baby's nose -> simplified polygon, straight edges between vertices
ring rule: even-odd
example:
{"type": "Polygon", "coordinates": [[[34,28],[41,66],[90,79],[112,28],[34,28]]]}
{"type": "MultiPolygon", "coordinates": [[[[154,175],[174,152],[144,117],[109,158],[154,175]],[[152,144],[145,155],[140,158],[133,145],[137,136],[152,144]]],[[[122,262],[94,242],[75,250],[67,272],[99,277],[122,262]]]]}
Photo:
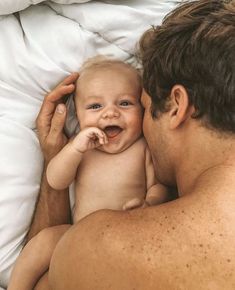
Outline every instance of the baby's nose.
{"type": "Polygon", "coordinates": [[[120,116],[119,110],[115,107],[113,106],[114,107],[110,107],[106,109],[103,113],[102,117],[105,118],[116,118],[120,116]]]}

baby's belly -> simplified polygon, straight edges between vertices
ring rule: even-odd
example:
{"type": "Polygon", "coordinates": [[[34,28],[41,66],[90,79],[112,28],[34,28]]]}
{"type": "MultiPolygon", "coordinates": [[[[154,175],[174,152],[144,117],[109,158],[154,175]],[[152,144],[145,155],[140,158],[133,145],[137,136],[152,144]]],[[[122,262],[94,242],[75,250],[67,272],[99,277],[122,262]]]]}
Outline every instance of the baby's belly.
{"type": "Polygon", "coordinates": [[[124,189],[120,188],[119,190],[115,190],[112,188],[91,188],[85,187],[81,186],[77,186],[76,191],[74,219],[74,223],[78,221],[82,218],[96,211],[104,209],[118,210],[122,210],[124,204],[132,199],[136,198],[141,199],[145,199],[146,191],[144,187],[140,186],[128,189],[124,189]]]}

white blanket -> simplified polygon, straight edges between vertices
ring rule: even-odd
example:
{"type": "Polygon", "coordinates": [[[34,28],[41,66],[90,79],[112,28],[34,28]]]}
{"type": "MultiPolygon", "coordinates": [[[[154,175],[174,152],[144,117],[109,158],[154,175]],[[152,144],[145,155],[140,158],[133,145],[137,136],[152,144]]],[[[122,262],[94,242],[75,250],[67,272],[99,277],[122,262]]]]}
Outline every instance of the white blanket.
{"type": "Polygon", "coordinates": [[[94,1],[76,0],[56,0],[52,1],[34,0],[0,0],[0,7],[0,163],[0,287],[6,287],[13,264],[19,253],[30,223],[39,190],[43,161],[37,137],[34,131],[36,118],[44,96],[71,72],[78,71],[83,61],[88,57],[98,54],[104,54],[117,57],[125,61],[134,62],[133,56],[137,42],[142,33],[152,25],[160,23],[164,15],[174,7],[174,1],[157,0],[115,0],[94,1]],[[9,14],[19,11],[19,14],[9,14]]]}

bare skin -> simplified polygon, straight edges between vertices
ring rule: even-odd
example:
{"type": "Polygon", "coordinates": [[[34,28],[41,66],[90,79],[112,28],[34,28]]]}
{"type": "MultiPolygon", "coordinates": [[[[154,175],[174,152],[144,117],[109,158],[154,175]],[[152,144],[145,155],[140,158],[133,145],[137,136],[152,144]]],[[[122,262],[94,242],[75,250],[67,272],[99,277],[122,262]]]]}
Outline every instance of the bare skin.
{"type": "Polygon", "coordinates": [[[235,233],[235,215],[234,211],[235,199],[234,193],[235,183],[235,139],[233,135],[224,136],[203,127],[201,123],[191,118],[194,108],[189,105],[187,94],[182,86],[175,86],[171,93],[171,110],[163,115],[159,120],[152,120],[149,110],[151,103],[149,97],[144,94],[142,101],[145,108],[144,127],[144,133],[152,152],[156,167],[162,166],[158,177],[167,169],[168,175],[168,181],[173,183],[175,178],[182,196],[177,200],[155,207],[124,212],[101,211],[91,215],[72,227],[59,243],[52,259],[49,278],[53,290],[74,289],[84,290],[89,289],[121,289],[125,290],[134,289],[235,289],[235,278],[233,274],[235,266],[235,251],[234,247],[235,233]],[[161,163],[156,148],[162,151],[165,163],[161,163]],[[167,144],[175,145],[167,148],[167,144]],[[149,134],[156,131],[158,134],[149,134]]]}
{"type": "MultiPolygon", "coordinates": [[[[217,210],[217,202],[210,202],[210,210],[200,202],[194,202],[198,200],[196,194],[190,198],[186,197],[168,204],[143,210],[136,210],[130,213],[118,213],[104,212],[95,214],[74,227],[59,245],[54,256],[56,263],[51,270],[56,272],[56,276],[51,272],[53,289],[76,289],[75,285],[79,285],[79,289],[95,289],[98,285],[99,289],[220,289],[234,289],[235,283],[233,275],[234,264],[234,247],[232,247],[235,235],[228,220],[234,220],[234,214],[231,214],[231,203],[228,202],[230,209],[230,214],[224,215],[224,211],[227,207],[217,210]],[[76,239],[77,243],[71,256],[66,249],[70,246],[71,241],[76,239]],[[73,268],[68,270],[68,265],[73,265],[73,268]],[[91,224],[95,230],[89,230],[91,224]]],[[[205,202],[211,199],[204,196],[205,202]]]]}
{"type": "Polygon", "coordinates": [[[44,167],[44,171],[42,177],[41,187],[33,220],[26,239],[26,243],[39,232],[46,227],[62,224],[69,223],[70,219],[70,211],[68,189],[62,190],[58,195],[58,191],[51,188],[48,183],[45,172],[49,162],[61,149],[66,143],[67,139],[63,133],[63,128],[66,116],[66,107],[62,104],[58,107],[58,102],[64,95],[72,92],[75,88],[74,83],[78,77],[77,72],[67,77],[63,82],[62,82],[49,94],[45,98],[40,111],[37,121],[38,136],[45,160],[44,167]],[[55,113],[57,107],[58,109],[55,113]]]}
{"type": "Polygon", "coordinates": [[[142,128],[143,112],[140,102],[142,88],[140,79],[136,70],[123,63],[114,63],[107,65],[104,61],[97,63],[101,65],[98,70],[96,66],[82,71],[76,85],[75,104],[80,127],[80,131],[49,163],[47,171],[47,178],[50,185],[56,189],[67,188],[75,179],[75,207],[73,219],[75,223],[87,215],[100,209],[127,210],[147,204],[157,204],[169,199],[168,189],[156,180],[149,150],[145,141],[142,137],[142,128]]]}
{"type": "MultiPolygon", "coordinates": [[[[172,111],[159,123],[148,115],[150,103],[148,96],[141,98],[145,109],[144,131],[149,143],[157,167],[161,161],[156,158],[154,147],[166,150],[165,155],[173,157],[177,166],[177,182],[182,198],[160,206],[126,212],[101,211],[94,213],[72,227],[58,245],[51,264],[50,277],[51,288],[48,284],[47,274],[37,283],[36,290],[84,289],[142,289],[199,289],[234,289],[235,282],[232,273],[235,266],[233,245],[235,237],[234,229],[235,221],[234,213],[235,161],[234,137],[219,135],[205,128],[199,123],[189,117],[193,110],[189,105],[181,87],[181,102],[172,95],[173,101],[172,111]],[[175,139],[169,143],[175,145],[171,151],[165,146],[161,128],[175,134],[166,136],[175,139]],[[158,139],[150,133],[158,129],[158,139]],[[180,147],[183,138],[184,148],[180,147]],[[160,138],[161,144],[155,145],[160,138]],[[171,114],[175,109],[178,114],[171,114]]],[[[170,161],[165,159],[164,164],[168,165],[170,161]]],[[[175,175],[169,171],[169,177],[175,175]]]]}
{"type": "MultiPolygon", "coordinates": [[[[66,94],[72,93],[75,87],[74,83],[78,77],[78,73],[73,73],[62,81],[52,92],[45,97],[43,104],[37,119],[38,136],[45,160],[40,192],[37,203],[33,220],[26,239],[26,244],[36,235],[42,230],[50,226],[70,223],[70,209],[68,193],[68,189],[61,190],[59,195],[57,190],[52,189],[47,182],[45,171],[49,162],[61,149],[66,144],[67,140],[63,132],[63,129],[66,116],[66,107],[62,104],[58,105],[62,97],[66,94]]],[[[36,285],[34,289],[37,290],[49,290],[48,280],[48,276],[46,273],[36,285]]]]}
{"type": "MultiPolygon", "coordinates": [[[[234,203],[234,174],[235,170],[234,151],[234,137],[223,138],[204,128],[196,122],[192,123],[190,118],[186,118],[188,120],[185,124],[192,133],[189,139],[194,144],[193,151],[188,150],[193,147],[189,142],[182,151],[188,157],[184,163],[177,160],[178,167],[177,182],[183,196],[179,199],[157,207],[136,210],[129,212],[100,211],[89,216],[70,229],[58,246],[53,259],[50,275],[52,289],[48,284],[47,274],[37,283],[36,290],[55,289],[78,289],[74,285],[79,285],[80,289],[96,289],[98,284],[100,289],[147,289],[156,289],[156,285],[161,289],[230,289],[234,288],[234,279],[231,273],[235,266],[233,242],[235,238],[234,228],[235,218],[233,213],[234,203]],[[193,170],[189,170],[189,164],[194,164],[193,170]],[[73,244],[73,251],[67,251],[71,246],[73,244]],[[193,135],[197,138],[191,139],[193,135]],[[207,148],[205,152],[205,143],[207,148]]],[[[153,137],[150,133],[156,123],[149,123],[152,119],[148,114],[145,118],[144,132],[149,136],[149,145],[154,144],[153,137]],[[147,128],[151,128],[148,134],[147,128]]],[[[192,109],[185,109],[181,101],[181,115],[185,117],[185,110],[189,115],[192,109]]],[[[147,112],[150,104],[148,98],[142,100],[147,112]]],[[[178,122],[183,119],[177,114],[174,119],[178,122]]],[[[179,136],[173,136],[177,141],[179,136]]],[[[61,121],[64,117],[60,115],[61,121]]]]}

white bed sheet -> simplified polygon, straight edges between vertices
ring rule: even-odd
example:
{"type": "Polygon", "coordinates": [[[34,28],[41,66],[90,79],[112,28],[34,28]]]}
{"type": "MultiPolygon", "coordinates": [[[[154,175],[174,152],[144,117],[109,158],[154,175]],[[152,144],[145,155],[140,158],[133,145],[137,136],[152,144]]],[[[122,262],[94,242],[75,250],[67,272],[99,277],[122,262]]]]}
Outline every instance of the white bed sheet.
{"type": "Polygon", "coordinates": [[[39,191],[43,160],[35,130],[35,120],[45,95],[70,73],[78,70],[85,59],[97,54],[106,54],[132,63],[136,61],[133,56],[137,42],[142,33],[153,24],[159,24],[165,14],[175,6],[174,1],[168,2],[162,0],[110,1],[54,0],[56,1],[1,0],[0,5],[0,133],[0,287],[6,288],[12,266],[20,251],[31,220],[37,195],[39,191]],[[11,13],[20,11],[17,16],[11,13]]]}

